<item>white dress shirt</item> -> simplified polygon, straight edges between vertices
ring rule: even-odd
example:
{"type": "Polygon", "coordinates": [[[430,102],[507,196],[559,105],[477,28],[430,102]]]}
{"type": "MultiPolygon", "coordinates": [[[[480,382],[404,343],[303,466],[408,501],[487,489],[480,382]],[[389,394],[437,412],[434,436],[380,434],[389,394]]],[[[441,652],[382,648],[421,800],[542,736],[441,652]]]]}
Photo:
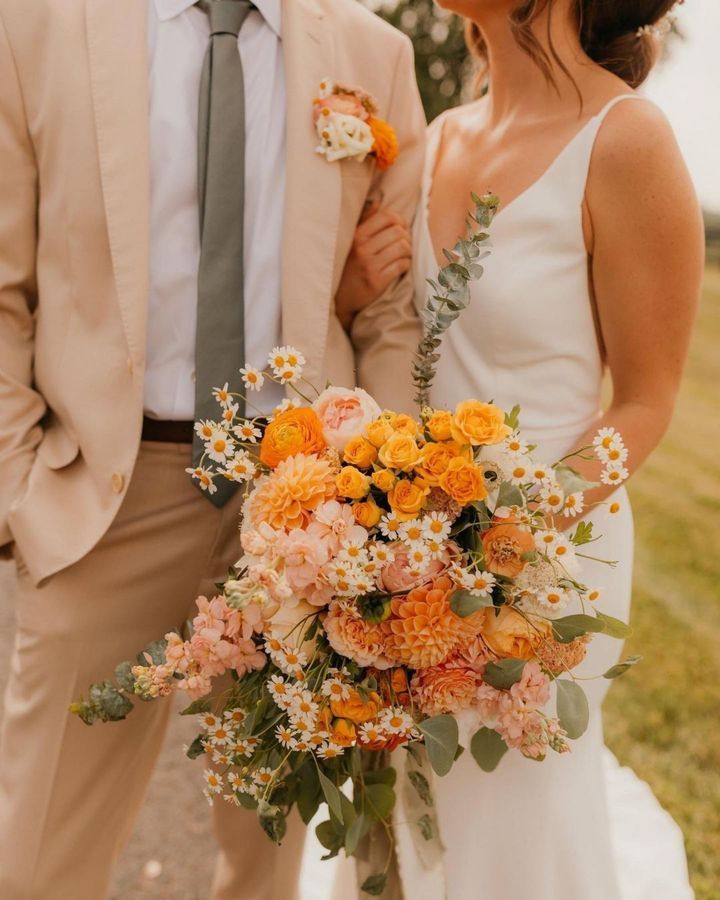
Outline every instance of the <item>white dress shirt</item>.
{"type": "MultiPolygon", "coordinates": [[[[207,15],[194,6],[194,0],[153,0],[149,4],[150,151],[151,183],[150,282],[144,403],[146,415],[157,419],[192,420],[194,416],[194,378],[198,269],[200,253],[197,188],[197,127],[201,71],[210,36],[207,15]]],[[[245,334],[246,360],[229,366],[228,379],[233,390],[243,390],[238,368],[246,361],[263,370],[270,350],[281,340],[281,305],[280,296],[281,234],[284,208],[286,99],[281,34],[281,0],[254,0],[255,6],[242,27],[238,43],[245,76],[246,118],[245,269],[245,334]]],[[[252,400],[266,412],[282,400],[283,389],[269,382],[252,400]]]]}

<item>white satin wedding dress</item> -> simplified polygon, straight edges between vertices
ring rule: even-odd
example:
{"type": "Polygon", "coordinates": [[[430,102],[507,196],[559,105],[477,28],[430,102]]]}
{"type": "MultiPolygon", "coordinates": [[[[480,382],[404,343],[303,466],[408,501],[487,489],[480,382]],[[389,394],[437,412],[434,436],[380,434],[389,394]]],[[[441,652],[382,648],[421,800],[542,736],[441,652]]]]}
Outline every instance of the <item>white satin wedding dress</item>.
{"type": "MultiPolygon", "coordinates": [[[[584,683],[592,710],[589,730],[565,756],[551,755],[542,764],[527,760],[509,752],[493,774],[483,774],[467,751],[446,778],[435,780],[434,790],[441,834],[446,851],[442,870],[426,871],[403,824],[402,808],[397,813],[398,857],[406,900],[692,900],[682,835],[677,825],[658,803],[650,789],[629,770],[620,768],[604,745],[600,707],[610,683],[602,678],[584,683]]],[[[542,176],[498,214],[491,228],[493,250],[480,281],[472,284],[472,302],[444,338],[432,399],[433,406],[449,409],[465,398],[491,399],[506,409],[521,403],[521,428],[526,439],[539,445],[534,458],[550,464],[566,454],[599,417],[603,371],[589,290],[587,259],[582,226],[582,205],[593,146],[605,116],[623,95],[584,125],[542,176]]],[[[629,620],[633,550],[633,521],[625,490],[620,488],[621,513],[611,516],[602,507],[589,515],[602,539],[592,545],[592,556],[618,561],[615,568],[584,560],[583,579],[603,592],[598,608],[625,621],[629,620]]],[[[421,208],[416,222],[415,263],[419,302],[424,302],[423,281],[436,277],[438,268],[428,230],[427,207],[443,119],[431,126],[421,208]]],[[[598,635],[577,675],[601,675],[620,657],[621,643],[598,635]]],[[[347,864],[334,897],[357,896],[347,864]]]]}

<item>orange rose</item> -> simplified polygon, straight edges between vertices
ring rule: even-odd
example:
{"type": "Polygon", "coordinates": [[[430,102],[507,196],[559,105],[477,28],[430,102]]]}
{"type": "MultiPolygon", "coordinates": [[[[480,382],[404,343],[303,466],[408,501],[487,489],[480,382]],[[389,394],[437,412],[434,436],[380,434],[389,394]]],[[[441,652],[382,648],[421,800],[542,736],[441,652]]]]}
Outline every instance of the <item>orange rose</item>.
{"type": "Polygon", "coordinates": [[[373,473],[372,478],[373,484],[382,491],[386,493],[390,491],[395,485],[397,481],[397,477],[393,473],[386,469],[382,469],[373,473]]]}
{"type": "Polygon", "coordinates": [[[484,609],[484,623],[481,634],[486,643],[494,653],[503,658],[531,659],[536,656],[536,650],[551,634],[551,626],[544,620],[531,617],[526,618],[515,610],[508,607],[502,607],[498,615],[494,609],[484,609]]]}
{"type": "Polygon", "coordinates": [[[439,478],[439,485],[450,497],[462,506],[466,506],[473,502],[485,499],[487,492],[482,472],[476,465],[460,457],[451,460],[446,470],[439,478]]]}
{"type": "Polygon", "coordinates": [[[380,171],[385,171],[393,165],[399,154],[399,145],[395,130],[384,120],[372,116],[367,120],[374,139],[372,151],[376,155],[377,166],[380,171]]]}
{"type": "Polygon", "coordinates": [[[503,411],[495,405],[473,400],[462,402],[456,407],[451,428],[453,438],[459,443],[475,446],[491,444],[497,444],[511,433],[510,427],[505,424],[505,417],[503,411]]]}
{"type": "Polygon", "coordinates": [[[520,574],[527,564],[522,555],[532,552],[535,548],[535,544],[532,534],[514,524],[502,524],[490,528],[482,537],[486,568],[494,574],[514,578],[520,574]]]}
{"type": "Polygon", "coordinates": [[[421,460],[414,470],[416,475],[426,484],[437,487],[440,478],[447,470],[452,460],[461,456],[470,461],[472,457],[472,453],[469,447],[464,448],[452,441],[442,443],[426,443],[421,450],[421,460]]]}
{"type": "Polygon", "coordinates": [[[360,500],[367,496],[370,489],[370,478],[353,466],[343,466],[336,478],[336,488],[340,496],[356,500],[360,500]]]}
{"type": "Polygon", "coordinates": [[[360,725],[375,718],[378,714],[383,705],[380,696],[374,692],[369,694],[367,701],[364,701],[357,690],[352,689],[348,698],[344,700],[334,700],[331,704],[333,715],[342,719],[346,719],[353,723],[360,725]]]}
{"type": "Polygon", "coordinates": [[[359,468],[370,468],[377,458],[377,450],[372,443],[362,437],[357,437],[352,439],[346,444],[343,457],[346,462],[359,468]]]}
{"type": "Polygon", "coordinates": [[[430,435],[434,441],[446,441],[451,439],[452,435],[452,430],[453,418],[451,412],[444,410],[434,411],[434,414],[427,420],[426,427],[430,435]]]}
{"type": "Polygon", "coordinates": [[[276,417],[267,427],[260,446],[260,460],[271,469],[287,458],[301,453],[309,455],[321,452],[327,447],[323,434],[323,426],[315,412],[311,409],[303,407],[285,411],[276,417]]]}
{"type": "Polygon", "coordinates": [[[429,489],[414,481],[403,479],[398,481],[394,488],[388,493],[388,500],[395,516],[401,521],[407,521],[418,516],[429,491],[429,489]]]}
{"type": "Polygon", "coordinates": [[[383,515],[383,511],[372,499],[365,502],[360,502],[353,505],[352,509],[356,522],[367,529],[371,529],[379,523],[383,515]]]}
{"type": "Polygon", "coordinates": [[[392,423],[384,416],[370,423],[366,428],[366,435],[368,440],[377,448],[381,447],[390,437],[393,433],[392,423]]]}
{"type": "Polygon", "coordinates": [[[350,722],[343,718],[334,720],[330,733],[330,740],[337,745],[344,747],[348,747],[355,744],[357,735],[355,726],[350,722]]]}
{"type": "Polygon", "coordinates": [[[402,432],[394,432],[379,450],[379,459],[386,467],[403,471],[410,471],[420,461],[420,451],[414,437],[402,432]]]}

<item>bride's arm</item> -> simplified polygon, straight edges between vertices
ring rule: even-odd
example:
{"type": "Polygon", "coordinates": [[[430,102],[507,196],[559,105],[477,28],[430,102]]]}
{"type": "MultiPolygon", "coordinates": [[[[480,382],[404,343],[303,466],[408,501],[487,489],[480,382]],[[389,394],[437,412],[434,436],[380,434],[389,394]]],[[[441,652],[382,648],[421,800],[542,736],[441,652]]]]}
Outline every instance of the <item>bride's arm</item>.
{"type": "MultiPolygon", "coordinates": [[[[612,402],[601,423],[620,431],[629,450],[628,471],[635,471],[659,443],[671,420],[698,305],[703,274],[704,242],[702,219],[694,189],[672,131],[663,114],[650,103],[621,103],[606,122],[595,147],[586,194],[586,234],[591,260],[591,275],[602,342],[613,385],[612,402]]],[[[597,481],[601,466],[589,461],[578,466],[592,479],[597,481]]],[[[586,497],[591,503],[606,499],[613,488],[604,486],[586,497]]],[[[581,443],[589,444],[597,430],[592,430],[581,443]]]]}

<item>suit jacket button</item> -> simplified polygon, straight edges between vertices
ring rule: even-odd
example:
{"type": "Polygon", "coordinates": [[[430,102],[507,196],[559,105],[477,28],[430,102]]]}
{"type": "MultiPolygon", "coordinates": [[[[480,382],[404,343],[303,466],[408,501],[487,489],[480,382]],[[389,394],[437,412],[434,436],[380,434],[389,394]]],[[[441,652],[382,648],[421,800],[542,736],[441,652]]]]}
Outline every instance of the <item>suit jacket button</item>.
{"type": "Polygon", "coordinates": [[[111,483],[113,492],[119,494],[123,491],[125,480],[122,474],[117,472],[112,475],[111,483]]]}

